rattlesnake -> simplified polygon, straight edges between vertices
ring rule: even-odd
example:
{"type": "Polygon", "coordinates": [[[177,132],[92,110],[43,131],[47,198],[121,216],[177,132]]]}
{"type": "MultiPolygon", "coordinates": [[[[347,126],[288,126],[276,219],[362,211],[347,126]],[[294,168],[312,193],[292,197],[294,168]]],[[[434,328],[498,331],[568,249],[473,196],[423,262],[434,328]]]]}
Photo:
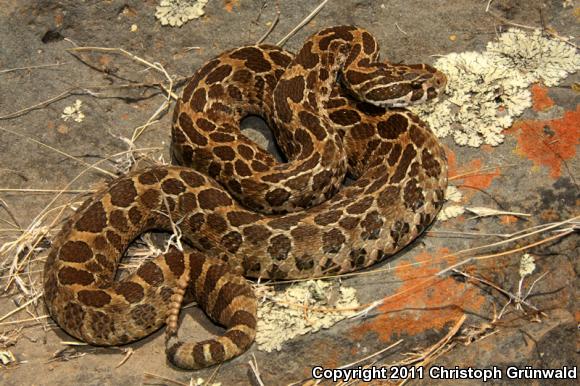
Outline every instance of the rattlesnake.
{"type": "Polygon", "coordinates": [[[208,62],[190,79],[174,109],[172,155],[182,166],[156,166],[116,179],[86,201],[66,223],[54,241],[44,271],[44,296],[50,314],[66,332],[93,345],[119,345],[145,337],[167,322],[167,354],[171,362],[183,368],[199,368],[227,360],[246,350],[255,338],[256,300],[250,285],[240,275],[253,278],[292,279],[344,273],[367,267],[401,250],[430,224],[443,202],[447,171],[445,154],[432,132],[415,116],[401,107],[436,97],[446,84],[445,76],[428,65],[396,65],[378,62],[378,45],[370,33],[358,27],[340,26],[326,29],[310,37],[296,56],[270,44],[231,49],[208,62]],[[194,250],[186,253],[173,248],[166,254],[148,261],[122,281],[114,280],[120,258],[132,239],[150,229],[171,231],[172,219],[194,250]],[[197,343],[184,343],[176,337],[177,317],[184,296],[194,298],[212,319],[228,328],[223,336],[197,343]],[[259,114],[268,122],[289,162],[281,163],[247,138],[239,129],[239,121],[248,114],[259,114]],[[346,174],[356,180],[348,186],[341,186],[346,174]]]}

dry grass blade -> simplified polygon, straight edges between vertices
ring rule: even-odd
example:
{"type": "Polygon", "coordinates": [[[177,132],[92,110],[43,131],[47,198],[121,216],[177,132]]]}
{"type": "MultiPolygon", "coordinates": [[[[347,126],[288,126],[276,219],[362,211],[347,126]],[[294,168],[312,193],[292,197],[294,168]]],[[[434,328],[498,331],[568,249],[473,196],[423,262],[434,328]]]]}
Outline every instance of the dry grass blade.
{"type": "Polygon", "coordinates": [[[47,148],[59,154],[66,156],[66,157],[74,160],[87,167],[92,168],[100,172],[108,175],[112,177],[116,177],[116,175],[104,169],[95,166],[90,164],[79,158],[69,154],[63,151],[46,144],[42,142],[32,138],[16,132],[6,128],[0,127],[0,131],[1,130],[20,137],[47,148]]]}
{"type": "Polygon", "coordinates": [[[84,52],[88,51],[107,52],[119,53],[149,68],[153,68],[162,74],[166,77],[169,83],[169,87],[161,85],[161,88],[168,94],[168,98],[178,99],[178,96],[172,92],[173,80],[168,74],[164,67],[160,63],[154,62],[150,62],[124,49],[116,47],[94,47],[85,46],[81,47],[76,47],[68,49],[69,52],[84,52]]]}
{"type": "MultiPolygon", "coordinates": [[[[494,18],[503,23],[509,25],[524,29],[533,30],[537,30],[541,27],[537,27],[516,23],[511,21],[491,11],[487,10],[485,11],[494,18]]],[[[561,36],[555,32],[547,28],[541,28],[542,32],[547,34],[554,38],[559,40],[577,49],[580,49],[580,47],[569,40],[561,36]]]]}
{"type": "MultiPolygon", "coordinates": [[[[504,253],[478,256],[468,258],[454,266],[439,272],[439,276],[445,273],[449,270],[475,260],[501,256],[510,254],[542,244],[567,235],[574,232],[576,228],[557,229],[567,225],[580,221],[580,216],[576,216],[569,219],[562,221],[533,226],[510,234],[502,235],[504,239],[501,241],[456,251],[442,256],[437,256],[437,261],[452,257],[457,257],[474,251],[483,250],[511,243],[519,240],[550,231],[560,231],[560,234],[549,239],[545,239],[535,243],[524,246],[515,250],[511,250],[504,253]]],[[[337,275],[331,275],[325,276],[320,279],[327,279],[342,278],[366,275],[378,275],[386,272],[399,271],[407,269],[412,269],[418,266],[432,266],[434,263],[434,259],[430,257],[429,258],[411,263],[401,264],[392,268],[390,264],[385,268],[359,272],[354,272],[337,275]]],[[[298,282],[312,280],[310,279],[298,279],[292,280],[262,283],[264,285],[289,284],[298,282]]]]}
{"type": "Polygon", "coordinates": [[[131,348],[129,348],[125,350],[125,355],[121,361],[115,366],[115,368],[119,368],[120,367],[127,362],[130,357],[134,354],[134,350],[131,348]]]}
{"type": "Polygon", "coordinates": [[[0,322],[0,326],[8,325],[23,324],[23,323],[36,322],[40,323],[43,319],[47,319],[50,318],[50,315],[42,315],[36,317],[18,320],[5,322],[0,322]]]}
{"type": "Polygon", "coordinates": [[[9,312],[0,318],[0,322],[7,318],[26,308],[26,307],[34,302],[43,295],[42,294],[41,292],[34,297],[26,302],[15,309],[9,312]]]}
{"type": "MultiPolygon", "coordinates": [[[[495,289],[499,292],[504,295],[509,299],[517,304],[523,304],[537,312],[541,312],[534,306],[525,300],[525,297],[523,298],[512,293],[485,279],[474,276],[462,271],[456,270],[458,269],[453,269],[453,272],[474,281],[480,282],[495,289]]],[[[545,274],[538,278],[541,279],[545,274]]]]}
{"type": "Polygon", "coordinates": [[[255,357],[253,353],[252,354],[252,358],[248,363],[252,372],[253,380],[260,386],[265,386],[261,378],[261,377],[258,365],[255,357]]]}
{"type": "Polygon", "coordinates": [[[47,68],[60,66],[65,65],[70,63],[64,62],[66,63],[56,63],[40,65],[27,66],[23,67],[12,68],[8,69],[0,70],[0,74],[4,74],[17,71],[23,71],[35,69],[47,68]]]}
{"type": "MultiPolygon", "coordinates": [[[[456,323],[453,327],[443,338],[423,352],[414,356],[410,359],[401,362],[400,364],[407,365],[413,365],[416,367],[424,367],[448,350],[444,350],[444,349],[459,331],[467,318],[465,313],[456,323]]],[[[397,384],[401,386],[408,382],[409,378],[408,378],[397,384]]]]}
{"type": "Polygon", "coordinates": [[[154,380],[161,380],[167,382],[171,384],[182,386],[190,386],[190,384],[177,381],[166,377],[151,373],[147,372],[144,372],[143,375],[144,380],[143,384],[159,384],[157,383],[153,383],[154,380]]]}
{"type": "Polygon", "coordinates": [[[473,261],[480,260],[485,260],[490,258],[499,257],[523,251],[531,248],[557,239],[568,235],[575,232],[574,230],[569,230],[558,234],[524,246],[506,251],[503,252],[485,255],[481,255],[468,258],[445,269],[438,272],[437,275],[442,275],[454,269],[473,261]]]}
{"type": "Polygon", "coordinates": [[[48,99],[32,106],[19,110],[15,112],[0,116],[0,120],[5,120],[15,118],[25,114],[31,111],[45,107],[50,104],[67,97],[72,94],[75,90],[79,89],[75,87],[65,91],[61,93],[54,97],[48,99]]]}
{"type": "MultiPolygon", "coordinates": [[[[17,278],[17,275],[29,261],[32,255],[36,250],[41,242],[55,225],[57,224],[68,205],[64,205],[51,209],[51,207],[62,194],[69,189],[71,185],[89,170],[99,164],[111,159],[127,153],[127,151],[124,151],[104,158],[92,164],[87,168],[83,170],[66,185],[44,208],[31,222],[30,224],[15,241],[3,244],[0,248],[0,256],[5,256],[12,254],[13,256],[10,267],[9,278],[4,288],[8,289],[17,278]],[[41,225],[50,213],[55,210],[58,211],[56,215],[48,225],[41,225]],[[20,252],[25,250],[26,247],[28,249],[24,256],[20,256],[20,252]]],[[[134,152],[141,151],[156,150],[160,148],[147,148],[143,149],[130,150],[134,152]]],[[[5,265],[6,261],[2,263],[5,265]]]]}
{"type": "Polygon", "coordinates": [[[270,34],[274,29],[278,23],[280,18],[280,13],[279,9],[277,9],[275,18],[271,23],[270,27],[262,36],[256,43],[257,44],[261,44],[270,34]]]}
{"type": "Polygon", "coordinates": [[[281,47],[298,31],[307,24],[319,13],[329,0],[325,0],[317,6],[308,16],[283,38],[276,44],[277,46],[281,47]]]}
{"type": "Polygon", "coordinates": [[[0,188],[0,192],[8,192],[27,193],[36,194],[59,193],[77,194],[82,193],[92,193],[96,190],[88,189],[71,189],[67,190],[55,189],[36,189],[28,188],[30,189],[14,188],[0,188]]]}

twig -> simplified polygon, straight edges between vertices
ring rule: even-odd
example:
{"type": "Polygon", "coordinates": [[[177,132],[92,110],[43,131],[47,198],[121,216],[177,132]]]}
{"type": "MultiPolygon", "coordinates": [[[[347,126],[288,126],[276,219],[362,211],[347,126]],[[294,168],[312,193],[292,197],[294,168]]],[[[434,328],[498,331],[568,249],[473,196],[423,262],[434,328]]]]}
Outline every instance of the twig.
{"type": "Polygon", "coordinates": [[[209,386],[213,380],[216,376],[219,370],[220,370],[223,363],[224,362],[222,362],[218,364],[215,369],[205,383],[205,386],[209,386]]]}
{"type": "Polygon", "coordinates": [[[169,88],[164,87],[166,86],[161,85],[164,91],[168,94],[168,98],[178,99],[178,96],[172,92],[172,87],[173,81],[166,71],[164,67],[160,63],[154,62],[153,63],[146,60],[121,48],[113,47],[114,48],[106,47],[87,47],[77,47],[68,49],[69,52],[99,51],[102,52],[115,52],[120,53],[139,63],[143,64],[147,67],[152,68],[163,74],[169,82],[169,88]]]}
{"type": "Polygon", "coordinates": [[[125,363],[126,363],[129,358],[133,355],[134,351],[132,348],[128,348],[126,351],[125,355],[121,361],[115,366],[115,368],[119,368],[121,366],[125,363]]]}
{"type": "Polygon", "coordinates": [[[73,194],[84,193],[88,193],[95,192],[95,190],[89,189],[68,190],[52,189],[33,189],[11,188],[0,188],[0,192],[11,192],[32,193],[36,193],[40,194],[49,193],[69,193],[73,194]]]}
{"type": "MultiPolygon", "coordinates": [[[[63,99],[71,95],[89,95],[97,98],[99,95],[98,91],[133,88],[137,88],[158,87],[167,93],[167,90],[163,84],[159,82],[152,82],[150,83],[132,83],[117,85],[106,85],[80,86],[72,87],[55,96],[29,107],[1,116],[0,115],[0,120],[5,120],[15,118],[23,115],[31,111],[45,107],[53,103],[63,99]]],[[[173,82],[177,83],[187,79],[187,77],[179,77],[173,82]]]]}
{"type": "Polygon", "coordinates": [[[538,282],[543,278],[550,272],[548,271],[545,272],[537,278],[534,281],[528,290],[528,291],[524,297],[522,298],[523,300],[527,299],[530,295],[532,290],[536,284],[538,282]]]}
{"type": "Polygon", "coordinates": [[[42,293],[40,293],[38,294],[17,308],[11,311],[4,315],[5,316],[0,317],[0,321],[2,321],[7,318],[16,313],[27,307],[29,305],[34,302],[41,296],[42,296],[42,293]]]}
{"type": "MultiPolygon", "coordinates": [[[[48,232],[59,220],[64,210],[69,205],[64,205],[58,208],[49,209],[52,204],[59,198],[62,193],[60,191],[39,214],[33,219],[23,235],[19,237],[16,241],[2,245],[0,248],[0,254],[6,254],[15,248],[27,237],[27,233],[33,233],[35,239],[25,256],[21,258],[20,264],[18,263],[19,257],[17,253],[15,256],[10,271],[10,279],[4,288],[9,288],[13,281],[13,275],[21,269],[27,260],[37,247],[40,242],[48,232]],[[60,210],[50,224],[39,232],[35,232],[34,230],[51,211],[56,209],[60,210]]],[[[82,171],[65,186],[62,190],[67,190],[70,186],[90,169],[88,168],[82,171]]],[[[128,151],[124,151],[100,160],[91,165],[93,167],[110,159],[126,153],[128,151]]],[[[159,149],[157,148],[146,148],[141,150],[159,149]]]]}
{"type": "Polygon", "coordinates": [[[264,34],[256,43],[257,44],[261,44],[269,35],[274,29],[278,23],[280,18],[280,13],[279,9],[277,9],[275,18],[272,22],[270,28],[264,34]]]}
{"type": "Polygon", "coordinates": [[[5,128],[1,127],[0,126],[0,130],[4,131],[28,140],[42,146],[52,150],[58,153],[76,161],[89,168],[92,168],[100,172],[108,175],[112,177],[116,177],[116,175],[104,169],[95,166],[90,164],[79,158],[71,155],[65,152],[44,143],[32,138],[5,128]]]}
{"type": "Polygon", "coordinates": [[[248,363],[255,379],[257,383],[261,386],[265,386],[262,380],[261,379],[260,373],[256,359],[253,353],[252,354],[252,359],[248,363]]]}
{"type": "Polygon", "coordinates": [[[147,372],[144,372],[143,375],[144,378],[148,378],[159,379],[176,385],[183,386],[190,386],[190,384],[183,383],[172,379],[155,374],[147,372]]]}
{"type": "Polygon", "coordinates": [[[493,1],[494,0],[489,0],[486,7],[485,12],[489,12],[491,4],[493,1]]]}
{"type": "Polygon", "coordinates": [[[18,221],[10,209],[7,203],[2,199],[0,199],[0,206],[3,207],[10,217],[13,222],[13,223],[8,222],[7,220],[2,220],[5,222],[10,225],[15,227],[16,228],[21,230],[22,229],[18,221]]]}
{"type": "Polygon", "coordinates": [[[408,35],[407,32],[406,32],[403,30],[401,28],[398,24],[398,23],[395,22],[395,25],[398,30],[402,33],[406,35],[408,35]]]}
{"type": "Polygon", "coordinates": [[[490,175],[494,173],[485,173],[479,174],[484,171],[489,170],[500,168],[509,167],[515,166],[517,164],[505,164],[507,165],[489,166],[491,167],[479,168],[479,169],[464,173],[448,177],[448,180],[451,181],[458,179],[462,179],[465,177],[476,175],[490,175]]]}
{"type": "Polygon", "coordinates": [[[325,0],[317,6],[308,16],[283,38],[279,41],[276,45],[281,47],[299,30],[305,25],[309,22],[319,13],[329,0],[325,0]]]}
{"type": "Polygon", "coordinates": [[[2,322],[1,321],[0,326],[8,325],[25,323],[33,321],[41,322],[40,321],[39,319],[45,319],[50,318],[50,315],[42,315],[36,317],[18,320],[14,321],[2,322]]]}
{"type": "Polygon", "coordinates": [[[525,29],[531,30],[535,30],[542,29],[542,31],[555,38],[579,50],[579,46],[562,37],[556,33],[549,30],[549,29],[520,24],[513,22],[501,16],[494,13],[495,12],[488,11],[487,13],[493,17],[506,24],[525,29]]]}
{"type": "Polygon", "coordinates": [[[488,280],[471,275],[465,272],[454,269],[452,271],[467,278],[480,282],[489,286],[495,289],[516,303],[516,304],[521,303],[527,306],[537,312],[542,312],[534,306],[520,297],[505,290],[492,282],[488,281],[488,280]]]}
{"type": "MultiPolygon", "coordinates": [[[[467,318],[464,313],[462,316],[453,327],[442,339],[432,346],[425,352],[420,356],[411,360],[403,362],[404,365],[413,364],[417,367],[422,367],[428,364],[433,360],[437,358],[441,354],[437,355],[442,348],[455,336],[462,326],[467,318]]],[[[398,383],[398,386],[405,385],[410,378],[407,378],[398,383]]]]}
{"type": "Polygon", "coordinates": [[[32,106],[19,110],[15,112],[0,116],[0,120],[10,119],[21,116],[30,111],[37,109],[42,108],[52,103],[62,99],[72,94],[72,92],[78,89],[77,87],[70,88],[72,89],[67,90],[56,96],[44,101],[32,106]]]}
{"type": "MultiPolygon", "coordinates": [[[[563,221],[538,225],[534,226],[506,235],[507,238],[501,241],[456,251],[442,256],[439,259],[454,257],[478,250],[482,250],[510,243],[533,235],[551,230],[561,227],[566,224],[574,223],[580,220],[580,216],[576,216],[563,221]]],[[[396,270],[408,269],[423,265],[427,263],[433,264],[433,258],[430,257],[424,260],[406,264],[402,264],[396,267],[390,267],[360,272],[354,272],[342,274],[325,276],[321,279],[343,278],[364,275],[375,275],[396,270]]],[[[262,283],[266,285],[287,284],[311,280],[312,278],[300,279],[262,283]]],[[[574,228],[568,228],[561,231],[567,234],[575,230],[574,228]]],[[[466,261],[459,264],[463,264],[474,259],[471,258],[466,261]]],[[[451,268],[457,268],[455,266],[451,268]]]]}
{"type": "Polygon", "coordinates": [[[575,232],[573,229],[569,230],[553,236],[525,246],[498,253],[470,257],[460,262],[442,270],[437,273],[438,276],[441,276],[449,271],[473,261],[481,260],[485,260],[490,258],[503,256],[511,254],[525,250],[554,240],[575,232]]]}
{"type": "Polygon", "coordinates": [[[0,70],[0,74],[3,74],[11,72],[18,71],[36,69],[42,68],[53,67],[69,64],[70,63],[66,62],[64,63],[56,63],[50,64],[38,65],[22,67],[12,68],[8,69],[0,70]]]}

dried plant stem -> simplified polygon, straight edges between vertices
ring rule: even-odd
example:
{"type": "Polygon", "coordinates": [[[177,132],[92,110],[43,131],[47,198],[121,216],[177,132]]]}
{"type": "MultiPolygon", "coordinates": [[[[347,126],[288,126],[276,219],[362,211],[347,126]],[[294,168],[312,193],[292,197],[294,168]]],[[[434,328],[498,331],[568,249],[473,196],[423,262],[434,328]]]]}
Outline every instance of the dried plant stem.
{"type": "MultiPolygon", "coordinates": [[[[498,242],[483,245],[454,252],[438,257],[438,261],[451,257],[457,257],[457,256],[478,250],[486,249],[506,244],[541,233],[553,230],[567,224],[574,223],[580,220],[580,215],[575,217],[559,222],[545,224],[533,226],[508,235],[506,239],[498,242]]],[[[319,278],[322,280],[328,280],[338,278],[343,278],[356,276],[381,274],[385,272],[390,272],[395,270],[399,271],[405,269],[409,269],[427,264],[433,264],[433,258],[431,257],[423,260],[406,264],[402,264],[396,267],[389,267],[360,272],[354,272],[337,275],[330,275],[319,278]]],[[[307,279],[300,279],[262,283],[264,285],[287,284],[311,280],[311,278],[307,279]]],[[[508,253],[514,253],[520,250],[527,249],[545,242],[551,241],[551,239],[541,241],[532,245],[525,246],[517,250],[513,250],[508,253]]],[[[553,238],[562,237],[569,234],[575,230],[568,229],[553,238]]],[[[469,262],[480,257],[471,257],[463,263],[469,262]]],[[[495,254],[488,256],[494,257],[499,255],[495,254]]],[[[481,257],[490,258],[486,256],[479,256],[481,257]]]]}
{"type": "MultiPolygon", "coordinates": [[[[4,289],[8,289],[14,280],[14,275],[18,273],[26,263],[40,242],[50,229],[52,229],[59,220],[64,210],[69,205],[64,205],[58,208],[59,212],[45,230],[38,232],[33,231],[53,209],[49,209],[63,193],[59,192],[31,222],[25,233],[15,241],[8,244],[4,244],[0,249],[0,254],[6,254],[15,248],[24,240],[30,237],[29,234],[33,234],[36,238],[29,249],[25,256],[21,258],[15,253],[10,270],[10,277],[4,289]]],[[[97,165],[110,159],[127,153],[129,151],[124,151],[104,158],[92,164],[87,168],[83,170],[66,185],[63,189],[64,192],[69,189],[71,185],[89,170],[97,165]]],[[[146,148],[138,150],[130,150],[133,151],[140,151],[160,148],[146,148]]]]}
{"type": "Polygon", "coordinates": [[[206,386],[210,385],[213,380],[216,376],[220,369],[221,369],[223,362],[222,362],[218,364],[215,369],[205,383],[205,386],[206,386]]]}
{"type": "Polygon", "coordinates": [[[253,353],[252,354],[252,360],[249,361],[248,364],[249,365],[255,380],[259,386],[265,386],[261,378],[261,377],[258,365],[255,357],[253,353]]]}
{"type": "MultiPolygon", "coordinates": [[[[485,279],[471,275],[465,272],[457,270],[458,269],[453,269],[453,273],[454,272],[467,278],[476,281],[480,282],[493,288],[507,297],[511,301],[515,302],[517,304],[521,303],[532,309],[537,312],[540,312],[537,308],[525,300],[525,297],[521,297],[511,293],[495,284],[485,279]]],[[[540,278],[546,275],[544,274],[540,278]]]]}
{"type": "Polygon", "coordinates": [[[90,193],[95,192],[95,190],[89,189],[80,189],[76,190],[68,189],[70,190],[50,189],[34,189],[28,188],[30,189],[22,188],[0,188],[0,192],[8,192],[31,193],[43,194],[48,193],[68,193],[73,194],[86,193],[90,193]]]}
{"type": "Polygon", "coordinates": [[[503,23],[514,26],[519,28],[531,30],[535,30],[542,29],[543,32],[546,33],[552,37],[561,41],[577,49],[580,49],[580,47],[577,45],[557,34],[557,33],[545,28],[536,27],[517,23],[511,21],[491,11],[485,11],[490,15],[503,23]]]}
{"type": "Polygon", "coordinates": [[[279,41],[276,45],[280,47],[284,46],[287,41],[298,31],[314,18],[322,9],[326,4],[329,0],[325,0],[317,6],[308,16],[283,38],[279,41]]]}
{"type": "Polygon", "coordinates": [[[0,116],[0,120],[4,120],[18,117],[33,110],[42,108],[52,103],[62,99],[72,94],[75,90],[79,89],[75,87],[65,91],[61,93],[56,96],[44,101],[29,107],[19,110],[15,112],[0,116]]]}
{"type": "Polygon", "coordinates": [[[452,180],[462,179],[466,177],[474,176],[479,175],[477,176],[486,175],[491,175],[494,173],[481,173],[484,171],[492,170],[500,168],[506,168],[515,166],[517,164],[506,164],[508,165],[489,166],[491,167],[479,168],[479,169],[464,173],[448,177],[448,181],[454,181],[452,180]]]}
{"type": "MultiPolygon", "coordinates": [[[[415,367],[423,367],[427,365],[443,353],[442,350],[451,340],[458,332],[463,325],[467,317],[464,313],[461,318],[457,321],[451,330],[440,340],[435,344],[429,348],[423,353],[418,357],[403,362],[401,363],[405,365],[414,364],[415,367]]],[[[409,378],[407,378],[398,383],[398,386],[402,386],[408,382],[409,378]]]]}
{"type": "Polygon", "coordinates": [[[491,258],[503,256],[523,251],[528,249],[557,239],[568,235],[575,232],[574,230],[569,230],[553,236],[521,247],[498,253],[476,256],[468,258],[443,270],[439,271],[437,275],[442,275],[461,266],[473,261],[481,260],[485,260],[491,258]]]}
{"type": "Polygon", "coordinates": [[[278,23],[280,18],[280,11],[278,8],[276,11],[276,15],[274,19],[271,23],[270,27],[260,38],[256,43],[257,44],[261,44],[270,34],[274,29],[278,23]]]}
{"type": "Polygon", "coordinates": [[[0,322],[9,317],[15,314],[25,308],[32,303],[42,296],[42,293],[40,293],[35,296],[24,303],[17,308],[9,312],[0,318],[0,322]]]}
{"type": "Polygon", "coordinates": [[[122,54],[126,56],[132,60],[146,66],[146,67],[155,69],[166,77],[169,83],[169,87],[162,85],[159,86],[168,94],[168,100],[171,98],[177,100],[178,96],[172,92],[173,81],[165,69],[160,63],[156,62],[150,62],[136,55],[129,52],[124,49],[116,47],[95,47],[86,46],[82,47],[75,47],[67,50],[73,52],[97,51],[98,52],[113,52],[122,54]]]}
{"type": "Polygon", "coordinates": [[[16,132],[6,128],[0,127],[0,130],[4,131],[28,140],[39,145],[47,148],[76,161],[83,165],[87,167],[92,168],[100,172],[116,178],[116,175],[106,170],[92,165],[79,158],[46,144],[42,142],[32,138],[16,132]]]}
{"type": "Polygon", "coordinates": [[[64,62],[66,63],[55,63],[49,64],[37,65],[22,67],[12,68],[8,69],[0,70],[0,74],[3,74],[16,71],[30,70],[35,69],[46,68],[60,66],[65,65],[70,63],[64,62]]]}
{"type": "Polygon", "coordinates": [[[35,321],[40,323],[41,319],[45,319],[50,318],[50,315],[42,315],[36,317],[18,320],[5,322],[0,322],[0,326],[9,325],[20,324],[35,321]]]}
{"type": "Polygon", "coordinates": [[[185,383],[181,382],[165,377],[155,374],[147,372],[143,372],[143,376],[146,380],[147,378],[158,379],[175,385],[184,386],[192,386],[188,383],[185,383]]]}

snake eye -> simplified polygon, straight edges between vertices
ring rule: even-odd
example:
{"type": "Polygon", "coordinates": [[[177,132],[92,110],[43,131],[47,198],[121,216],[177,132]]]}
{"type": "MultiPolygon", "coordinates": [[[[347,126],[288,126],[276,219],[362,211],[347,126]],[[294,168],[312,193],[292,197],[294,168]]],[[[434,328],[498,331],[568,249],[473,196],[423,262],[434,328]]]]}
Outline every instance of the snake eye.
{"type": "Polygon", "coordinates": [[[414,81],[416,82],[412,82],[411,85],[412,89],[421,89],[422,87],[422,83],[420,82],[414,81]]]}

